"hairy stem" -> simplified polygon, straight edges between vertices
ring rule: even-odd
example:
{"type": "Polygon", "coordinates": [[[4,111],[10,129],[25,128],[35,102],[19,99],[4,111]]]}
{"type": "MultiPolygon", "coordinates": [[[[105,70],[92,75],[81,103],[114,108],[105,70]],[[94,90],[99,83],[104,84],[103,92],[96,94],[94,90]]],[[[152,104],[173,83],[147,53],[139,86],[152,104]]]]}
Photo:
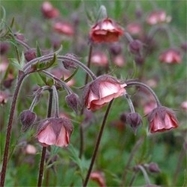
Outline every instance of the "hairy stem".
{"type": "Polygon", "coordinates": [[[127,87],[130,86],[137,86],[142,87],[149,91],[153,96],[157,104],[157,106],[161,106],[161,104],[157,96],[153,90],[148,86],[145,84],[141,82],[130,80],[128,81],[126,81],[127,87]]]}
{"type": "Polygon", "coordinates": [[[111,107],[113,102],[113,100],[111,101],[110,102],[105,113],[102,124],[100,129],[99,134],[97,138],[96,143],[93,154],[89,168],[87,173],[86,178],[84,182],[83,187],[86,187],[88,183],[91,172],[96,158],[98,150],[101,140],[102,135],[104,130],[105,124],[106,126],[106,121],[111,107]]]}
{"type": "MultiPolygon", "coordinates": [[[[67,56],[57,55],[57,59],[63,61],[71,61],[78,65],[80,67],[90,76],[92,80],[96,79],[96,77],[94,73],[84,64],[78,60],[74,58],[71,58],[67,56]]],[[[27,72],[29,70],[31,66],[38,63],[43,63],[41,62],[52,60],[54,58],[54,54],[47,54],[49,55],[45,55],[41,57],[36,58],[30,61],[24,66],[23,71],[27,72]]]]}
{"type": "MultiPolygon", "coordinates": [[[[42,150],[41,158],[40,163],[39,170],[38,181],[38,185],[36,186],[40,187],[42,186],[42,182],[44,170],[45,157],[47,148],[45,147],[43,147],[42,150]]],[[[53,94],[53,90],[49,89],[49,94],[48,109],[47,116],[48,118],[51,117],[52,110],[53,94]]]]}
{"type": "MultiPolygon", "coordinates": [[[[92,48],[92,43],[90,46],[88,59],[87,64],[87,66],[90,70],[91,65],[91,61],[92,51],[93,46],[92,48]]],[[[89,83],[88,82],[88,74],[86,74],[85,80],[85,84],[89,83]]]]}
{"type": "Polygon", "coordinates": [[[127,173],[132,160],[134,158],[135,154],[139,149],[139,148],[142,143],[144,139],[142,138],[140,138],[136,143],[132,150],[130,156],[129,154],[129,158],[125,167],[124,170],[122,182],[122,185],[120,186],[125,186],[126,178],[127,173]]]}
{"type": "Polygon", "coordinates": [[[14,116],[17,100],[22,83],[26,75],[27,74],[23,74],[23,75],[18,76],[18,80],[17,83],[13,96],[12,102],[10,108],[10,112],[8,124],[7,126],[6,137],[4,151],[3,160],[2,164],[1,177],[0,186],[3,187],[5,182],[6,173],[8,161],[9,155],[10,142],[12,130],[12,128],[14,116]]]}

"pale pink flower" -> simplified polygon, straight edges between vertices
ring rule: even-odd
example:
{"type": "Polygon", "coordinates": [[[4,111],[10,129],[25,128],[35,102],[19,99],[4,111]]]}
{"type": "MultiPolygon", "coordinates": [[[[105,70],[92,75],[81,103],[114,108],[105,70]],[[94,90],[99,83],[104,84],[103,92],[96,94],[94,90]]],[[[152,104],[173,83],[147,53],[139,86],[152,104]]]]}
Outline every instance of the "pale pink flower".
{"type": "Polygon", "coordinates": [[[150,132],[153,133],[166,131],[171,129],[179,127],[178,126],[178,122],[173,111],[167,108],[162,106],[158,106],[158,107],[153,110],[153,111],[148,114],[149,128],[150,132]]]}
{"type": "Polygon", "coordinates": [[[38,141],[44,146],[53,145],[59,146],[60,147],[67,147],[69,143],[71,134],[73,129],[72,125],[69,119],[67,118],[48,118],[39,124],[39,126],[37,136],[38,141]]]}
{"type": "Polygon", "coordinates": [[[141,24],[136,22],[131,22],[133,23],[128,24],[126,28],[127,32],[128,32],[132,35],[138,35],[142,34],[143,29],[142,28],[141,24]]]}
{"type": "Polygon", "coordinates": [[[181,63],[182,59],[182,57],[180,51],[176,49],[169,49],[165,51],[160,54],[159,59],[161,62],[171,64],[176,64],[181,63]]]}
{"type": "Polygon", "coordinates": [[[106,187],[106,182],[105,181],[104,174],[102,172],[98,171],[93,171],[95,172],[91,172],[90,177],[91,180],[96,182],[99,186],[100,187],[106,187]]]}
{"type": "Polygon", "coordinates": [[[54,8],[52,4],[50,2],[46,1],[44,2],[43,3],[41,9],[43,16],[48,19],[55,18],[59,16],[60,14],[58,10],[59,9],[54,8]]]}
{"type": "Polygon", "coordinates": [[[148,15],[146,20],[149,25],[153,25],[164,22],[168,22],[172,19],[171,18],[170,16],[167,16],[166,12],[163,10],[157,10],[152,12],[148,15]]]}
{"type": "Polygon", "coordinates": [[[92,54],[91,59],[91,63],[92,63],[99,66],[107,66],[108,64],[108,58],[106,54],[101,52],[96,52],[92,54]]]}
{"type": "Polygon", "coordinates": [[[97,78],[97,79],[86,85],[85,89],[83,94],[84,94],[83,98],[85,106],[89,109],[94,110],[100,109],[101,108],[106,104],[110,102],[111,100],[120,96],[121,96],[126,93],[126,90],[123,88],[127,85],[125,83],[123,84],[121,83],[113,77],[107,75],[103,75],[98,77],[97,78]]]}
{"type": "Polygon", "coordinates": [[[74,34],[74,29],[72,25],[66,22],[58,22],[54,23],[53,27],[54,31],[58,32],[57,33],[69,36],[73,36],[74,34]]]}

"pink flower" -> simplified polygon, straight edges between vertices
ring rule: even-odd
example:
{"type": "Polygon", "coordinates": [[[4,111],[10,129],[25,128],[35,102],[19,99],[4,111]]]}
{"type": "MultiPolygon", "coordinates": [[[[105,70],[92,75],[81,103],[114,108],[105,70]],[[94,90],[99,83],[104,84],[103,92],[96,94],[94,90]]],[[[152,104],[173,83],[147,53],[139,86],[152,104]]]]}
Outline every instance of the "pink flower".
{"type": "Polygon", "coordinates": [[[68,23],[62,22],[56,22],[53,26],[53,28],[57,33],[62,34],[69,36],[75,35],[74,34],[74,29],[72,25],[68,23]]]}
{"type": "Polygon", "coordinates": [[[92,54],[91,59],[91,63],[92,63],[99,66],[107,66],[108,64],[108,59],[107,55],[101,52],[96,52],[92,54]]]}
{"type": "Polygon", "coordinates": [[[161,62],[172,64],[181,63],[182,59],[182,57],[179,50],[175,49],[169,49],[160,54],[159,59],[161,62]]]}
{"type": "Polygon", "coordinates": [[[60,118],[49,118],[40,123],[39,126],[37,134],[37,138],[38,140],[43,146],[54,145],[61,147],[67,147],[69,143],[70,136],[72,132],[73,128],[71,123],[69,119],[64,117],[60,118]]]}
{"type": "Polygon", "coordinates": [[[184,100],[181,104],[181,108],[187,111],[187,99],[185,102],[184,100]]]}
{"type": "Polygon", "coordinates": [[[169,22],[171,19],[171,17],[167,16],[165,11],[161,10],[157,10],[152,12],[148,15],[148,16],[146,20],[149,25],[153,25],[164,22],[169,22]]]}
{"type": "Polygon", "coordinates": [[[98,171],[93,171],[95,172],[91,172],[90,177],[91,180],[97,182],[97,183],[99,186],[100,187],[106,187],[106,182],[105,181],[104,174],[103,173],[98,171]]]}
{"type": "Polygon", "coordinates": [[[43,16],[48,19],[54,18],[58,17],[60,13],[59,13],[58,9],[54,8],[50,2],[46,1],[44,2],[43,3],[41,9],[43,16]]]}
{"type": "Polygon", "coordinates": [[[114,42],[119,40],[119,37],[123,35],[124,31],[116,22],[109,18],[106,18],[98,22],[93,26],[92,27],[90,33],[90,39],[94,42],[114,42]]]}
{"type": "Polygon", "coordinates": [[[143,30],[141,24],[139,23],[134,22],[129,24],[128,23],[126,30],[127,28],[127,32],[128,32],[132,35],[140,35],[141,34],[143,30]]]}
{"type": "Polygon", "coordinates": [[[124,55],[117,55],[113,58],[113,62],[116,66],[120,67],[122,67],[126,64],[125,63],[124,55]]]}
{"type": "Polygon", "coordinates": [[[107,75],[103,75],[101,76],[100,76],[96,79],[90,83],[85,87],[84,94],[83,98],[85,106],[89,109],[93,110],[93,111],[101,108],[106,104],[110,102],[111,100],[120,96],[126,93],[125,89],[123,88],[127,85],[126,84],[122,84],[117,80],[113,77],[107,75]]]}
{"type": "Polygon", "coordinates": [[[160,132],[166,131],[171,129],[179,127],[178,126],[178,122],[173,111],[167,108],[162,106],[158,106],[158,107],[153,110],[153,111],[148,114],[149,128],[149,129],[151,133],[160,132]]]}

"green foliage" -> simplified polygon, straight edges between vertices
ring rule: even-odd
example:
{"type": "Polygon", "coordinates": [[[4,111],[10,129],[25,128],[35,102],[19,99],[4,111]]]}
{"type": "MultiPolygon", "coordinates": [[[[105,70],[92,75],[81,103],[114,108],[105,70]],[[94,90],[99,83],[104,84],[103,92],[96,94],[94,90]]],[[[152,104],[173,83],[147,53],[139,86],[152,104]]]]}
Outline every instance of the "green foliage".
{"type": "MultiPolygon", "coordinates": [[[[19,115],[21,111],[28,109],[33,99],[32,95],[37,86],[51,86],[58,82],[46,76],[42,71],[47,69],[51,74],[53,70],[60,70],[60,79],[68,84],[72,79],[76,83],[71,87],[72,91],[77,91],[81,98],[85,80],[85,72],[80,68],[69,71],[64,70],[62,64],[58,59],[58,55],[63,55],[67,53],[74,53],[79,56],[82,63],[86,64],[90,45],[88,37],[91,24],[95,24],[98,19],[103,18],[98,11],[102,4],[106,9],[108,17],[114,19],[127,31],[127,24],[134,22],[143,23],[143,34],[139,37],[142,39],[144,34],[150,35],[152,27],[143,22],[148,14],[157,8],[165,10],[172,18],[167,31],[174,43],[170,44],[167,33],[158,31],[153,38],[155,43],[153,52],[149,52],[143,64],[134,62],[135,55],[130,54],[127,41],[122,37],[119,43],[122,49],[121,53],[125,60],[125,64],[122,68],[114,64],[110,44],[93,44],[93,52],[106,52],[110,62],[110,68],[97,67],[91,64],[91,68],[96,75],[108,73],[123,80],[130,79],[136,79],[151,84],[162,104],[175,110],[180,123],[179,128],[170,132],[152,135],[147,132],[148,124],[143,106],[150,97],[145,90],[139,88],[125,89],[130,94],[136,111],[143,115],[143,125],[139,128],[136,137],[126,124],[120,121],[120,116],[124,111],[129,113],[130,109],[125,99],[121,97],[115,100],[109,113],[94,166],[92,171],[103,171],[107,186],[145,186],[145,180],[141,171],[136,171],[134,167],[152,162],[157,163],[161,171],[160,173],[152,173],[146,170],[150,178],[152,184],[163,186],[187,186],[186,153],[184,146],[187,140],[186,133],[186,111],[181,108],[181,102],[186,101],[187,65],[186,51],[181,52],[183,57],[181,64],[168,64],[160,63],[158,56],[164,50],[171,47],[179,48],[186,38],[186,15],[187,5],[185,1],[170,0],[166,1],[129,1],[125,0],[97,1],[78,0],[74,1],[50,1],[60,12],[60,19],[71,24],[76,30],[76,34],[71,36],[55,33],[52,26],[59,19],[44,19],[41,10],[42,1],[10,1],[2,0],[0,10],[1,14],[0,27],[0,41],[9,43],[9,51],[0,57],[0,65],[3,64],[3,56],[8,58],[8,67],[5,72],[0,72],[1,84],[0,91],[8,93],[8,102],[0,108],[0,132],[1,146],[4,146],[11,99],[16,84],[16,77],[26,64],[24,53],[27,49],[16,41],[14,34],[18,32],[24,35],[24,40],[32,49],[35,45],[38,58],[49,53],[54,54],[51,60],[35,62],[30,68],[34,71],[24,82],[19,95],[13,122],[13,133],[11,141],[11,154],[9,160],[6,179],[6,186],[37,186],[37,181],[41,151],[41,147],[36,139],[36,132],[39,122],[46,118],[48,98],[48,94],[43,93],[40,101],[34,110],[38,117],[37,121],[33,128],[31,133],[20,134],[19,115]],[[36,150],[35,154],[27,153],[24,145],[33,144],[36,150]],[[137,17],[136,12],[140,7],[142,16],[137,17]],[[11,77],[12,84],[9,88],[6,84],[11,77]],[[59,44],[56,48],[53,42],[54,37],[59,44]]],[[[59,89],[60,113],[70,118],[75,128],[70,139],[71,144],[66,148],[48,147],[49,160],[45,162],[45,167],[43,186],[81,186],[88,170],[101,124],[106,110],[106,106],[99,110],[92,113],[91,121],[83,124],[84,149],[81,159],[79,154],[80,150],[80,126],[85,117],[82,113],[78,116],[72,112],[65,102],[66,93],[63,89],[59,89]],[[50,162],[55,157],[54,161],[50,162]]],[[[97,182],[90,180],[88,186],[99,186],[97,182]]],[[[0,153],[0,160],[3,161],[3,153],[0,153]]],[[[144,49],[150,48],[146,44],[144,49]]],[[[54,106],[51,113],[54,114],[54,106]]]]}

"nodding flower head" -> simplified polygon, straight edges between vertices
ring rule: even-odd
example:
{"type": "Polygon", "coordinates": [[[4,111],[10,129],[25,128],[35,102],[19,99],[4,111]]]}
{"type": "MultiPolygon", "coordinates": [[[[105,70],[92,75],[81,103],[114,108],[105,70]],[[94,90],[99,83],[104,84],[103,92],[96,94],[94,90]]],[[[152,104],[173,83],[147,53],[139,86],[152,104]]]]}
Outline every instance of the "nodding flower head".
{"type": "Polygon", "coordinates": [[[98,22],[93,26],[92,27],[90,33],[90,37],[91,41],[100,43],[101,42],[115,42],[119,40],[119,37],[123,35],[124,31],[115,21],[109,18],[106,18],[98,22]]]}
{"type": "Polygon", "coordinates": [[[86,85],[85,90],[84,88],[83,99],[84,105],[89,109],[90,109],[93,111],[99,109],[109,102],[113,99],[118,97],[126,93],[126,90],[123,88],[127,85],[123,83],[123,84],[113,77],[107,75],[103,75],[101,76],[100,76],[96,79],[90,83],[86,85]]]}
{"type": "Polygon", "coordinates": [[[59,9],[54,8],[52,4],[50,2],[46,1],[44,2],[43,3],[41,9],[43,15],[46,19],[50,19],[58,17],[60,14],[58,10],[59,9]]]}
{"type": "Polygon", "coordinates": [[[148,15],[148,16],[146,20],[149,25],[153,25],[165,22],[170,22],[171,18],[170,16],[167,16],[166,12],[162,10],[157,10],[152,12],[148,15]]]}
{"type": "Polygon", "coordinates": [[[43,146],[54,145],[61,147],[67,147],[69,143],[71,134],[73,129],[73,127],[70,120],[68,118],[62,117],[64,118],[49,118],[40,123],[39,126],[37,134],[37,138],[38,140],[43,146]]]}
{"type": "Polygon", "coordinates": [[[182,57],[180,51],[176,49],[169,49],[165,51],[160,54],[159,59],[161,62],[171,64],[176,64],[181,63],[182,59],[182,57]]]}
{"type": "Polygon", "coordinates": [[[171,129],[179,127],[178,126],[178,122],[173,111],[171,109],[161,106],[156,107],[158,108],[153,109],[153,111],[148,114],[149,128],[150,132],[153,133],[166,131],[171,129]]]}

